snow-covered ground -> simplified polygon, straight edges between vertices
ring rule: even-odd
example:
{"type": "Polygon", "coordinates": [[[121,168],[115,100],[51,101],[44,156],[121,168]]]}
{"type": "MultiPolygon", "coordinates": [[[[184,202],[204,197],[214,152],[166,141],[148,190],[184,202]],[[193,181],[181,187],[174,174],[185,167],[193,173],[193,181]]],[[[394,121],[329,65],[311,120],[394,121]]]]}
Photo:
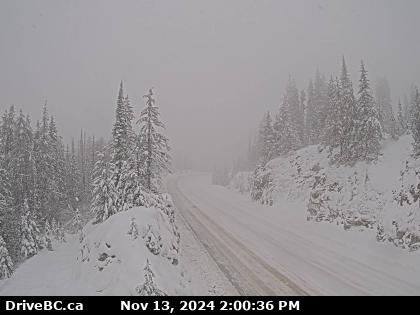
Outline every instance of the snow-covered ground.
{"type": "Polygon", "coordinates": [[[215,244],[233,257],[225,257],[223,253],[215,252],[213,258],[239,291],[246,294],[278,294],[353,295],[382,295],[401,294],[416,295],[420,294],[420,252],[410,252],[402,250],[389,243],[376,242],[376,233],[372,229],[361,233],[357,230],[344,231],[333,224],[306,220],[306,204],[300,200],[294,202],[278,199],[274,206],[264,206],[251,201],[249,197],[220,186],[211,185],[209,176],[201,174],[182,176],[175,180],[170,190],[174,197],[175,204],[184,213],[186,218],[194,221],[198,227],[196,231],[201,239],[210,246],[209,250],[214,250],[211,245],[215,244]],[[197,225],[201,222],[205,229],[197,225]]]}
{"type": "Polygon", "coordinates": [[[169,295],[234,295],[238,293],[210,259],[207,252],[182,218],[175,215],[175,225],[171,223],[167,216],[159,209],[134,208],[130,210],[116,214],[100,225],[88,224],[84,230],[84,241],[80,244],[78,235],[66,235],[66,243],[54,243],[54,251],[45,250],[21,264],[10,279],[0,280],[0,295],[137,295],[136,288],[144,282],[144,268],[148,259],[154,275],[154,280],[158,289],[169,295]],[[136,236],[131,229],[134,217],[138,235],[136,236]]]}

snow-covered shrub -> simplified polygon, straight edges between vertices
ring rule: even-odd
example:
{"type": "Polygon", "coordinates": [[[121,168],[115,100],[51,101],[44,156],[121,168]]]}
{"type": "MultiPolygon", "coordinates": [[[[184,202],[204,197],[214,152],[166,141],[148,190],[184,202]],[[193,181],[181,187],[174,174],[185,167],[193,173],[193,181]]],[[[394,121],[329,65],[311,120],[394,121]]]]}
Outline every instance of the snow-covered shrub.
{"type": "Polygon", "coordinates": [[[271,168],[267,165],[259,165],[255,170],[252,176],[251,185],[251,197],[253,200],[257,200],[264,204],[272,205],[273,201],[271,193],[273,187],[272,182],[273,181],[272,177],[271,168]]]}
{"type": "Polygon", "coordinates": [[[377,228],[377,239],[380,241],[388,241],[394,243],[395,245],[412,251],[420,248],[420,169],[415,160],[411,160],[405,162],[405,167],[400,173],[400,188],[393,192],[393,198],[392,202],[388,203],[384,209],[382,217],[377,228]]]}
{"type": "Polygon", "coordinates": [[[155,275],[152,270],[148,258],[146,261],[146,265],[144,269],[144,278],[145,280],[143,284],[137,287],[136,288],[136,292],[137,292],[139,296],[164,296],[168,295],[158,288],[154,280],[155,275]]]}
{"type": "Polygon", "coordinates": [[[9,253],[6,247],[6,244],[1,235],[0,237],[0,280],[5,278],[9,278],[13,273],[14,269],[14,266],[12,260],[9,255],[9,253]]]}
{"type": "Polygon", "coordinates": [[[145,284],[145,275],[141,267],[148,259],[149,271],[153,270],[155,276],[153,282],[156,289],[169,294],[181,294],[184,290],[180,284],[182,280],[181,270],[178,263],[179,239],[179,234],[173,223],[165,212],[158,208],[135,207],[126,211],[120,212],[110,217],[100,224],[88,223],[84,229],[85,236],[81,246],[81,251],[78,259],[80,263],[80,276],[85,278],[93,287],[95,291],[105,295],[135,295],[149,291],[145,289],[140,291],[141,284],[145,284]],[[134,237],[137,231],[139,237],[134,237]]]}

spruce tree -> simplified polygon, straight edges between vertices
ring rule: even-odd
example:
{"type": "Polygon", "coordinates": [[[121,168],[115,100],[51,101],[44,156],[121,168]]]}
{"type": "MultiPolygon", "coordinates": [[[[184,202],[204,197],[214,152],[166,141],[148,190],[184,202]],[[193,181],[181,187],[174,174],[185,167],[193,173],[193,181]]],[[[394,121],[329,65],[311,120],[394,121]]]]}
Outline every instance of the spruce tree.
{"type": "Polygon", "coordinates": [[[108,162],[104,154],[100,153],[97,160],[94,171],[93,188],[91,206],[91,210],[96,218],[95,223],[101,223],[112,215],[118,212],[117,203],[118,196],[113,175],[114,173],[114,166],[112,162],[108,162]]]}
{"type": "Polygon", "coordinates": [[[339,162],[345,164],[352,163],[352,150],[354,138],[354,130],[355,132],[354,123],[356,120],[356,102],[353,89],[352,83],[350,79],[345,61],[343,56],[341,75],[340,79],[339,88],[338,101],[340,110],[339,114],[339,118],[341,126],[341,130],[339,148],[340,149],[338,159],[339,162]]]}
{"type": "Polygon", "coordinates": [[[378,80],[376,84],[376,103],[378,114],[379,120],[383,128],[383,131],[388,134],[394,139],[397,135],[397,129],[396,122],[392,107],[391,96],[391,92],[387,78],[383,77],[378,80]]]}
{"type": "Polygon", "coordinates": [[[9,255],[8,248],[7,250],[6,244],[1,235],[0,238],[0,280],[8,278],[12,275],[14,270],[14,266],[11,258],[9,255]]]}
{"type": "Polygon", "coordinates": [[[407,125],[406,123],[404,111],[400,100],[399,99],[398,106],[398,120],[399,128],[398,126],[399,134],[400,135],[402,135],[406,133],[407,129],[407,125]]]}
{"type": "Polygon", "coordinates": [[[32,156],[33,152],[33,137],[32,132],[28,118],[23,113],[21,109],[17,119],[14,140],[15,144],[13,148],[10,160],[10,164],[8,168],[10,173],[13,187],[12,194],[15,206],[22,207],[25,199],[27,200],[32,199],[34,174],[34,168],[32,156]]]}
{"type": "Polygon", "coordinates": [[[264,164],[270,160],[275,157],[275,137],[270,112],[267,112],[262,120],[259,132],[259,149],[260,163],[264,164]]]}
{"type": "Polygon", "coordinates": [[[326,119],[325,125],[322,137],[322,141],[323,145],[328,147],[332,150],[340,146],[341,139],[344,135],[343,121],[341,119],[341,110],[340,93],[339,80],[331,78],[328,85],[328,101],[326,119]]]}
{"type": "Polygon", "coordinates": [[[301,148],[303,146],[304,138],[304,118],[303,113],[300,108],[299,95],[298,90],[296,86],[295,82],[290,76],[286,92],[286,104],[285,108],[288,112],[287,114],[289,118],[290,128],[292,133],[296,134],[296,142],[294,146],[297,148],[301,148]]]}
{"type": "Polygon", "coordinates": [[[411,106],[412,110],[411,123],[411,130],[413,137],[414,143],[413,141],[414,154],[417,158],[420,154],[420,93],[418,88],[416,86],[411,106]]]}
{"type": "Polygon", "coordinates": [[[116,186],[118,183],[121,169],[124,161],[127,161],[133,153],[134,148],[132,124],[133,114],[132,109],[127,97],[124,97],[123,84],[121,80],[117,101],[114,126],[112,132],[111,155],[111,161],[115,166],[116,186]]]}
{"type": "Polygon", "coordinates": [[[169,152],[170,148],[168,144],[168,140],[162,132],[165,127],[159,117],[160,114],[155,102],[153,90],[150,88],[148,94],[144,95],[146,102],[146,108],[142,110],[140,117],[137,123],[141,126],[140,133],[138,140],[138,157],[137,164],[139,165],[138,169],[143,169],[144,173],[142,177],[144,178],[143,185],[150,191],[156,192],[160,190],[161,180],[164,173],[169,171],[170,157],[169,152]]]}
{"type": "Polygon", "coordinates": [[[373,97],[371,93],[369,81],[367,77],[367,72],[362,61],[361,66],[357,106],[357,119],[355,123],[355,137],[352,151],[355,159],[374,160],[378,157],[380,149],[380,142],[382,135],[381,126],[375,106],[373,97]]]}
{"type": "Polygon", "coordinates": [[[25,200],[24,203],[23,214],[21,218],[21,257],[24,259],[31,257],[37,254],[39,250],[39,246],[38,241],[40,232],[33,215],[29,208],[27,200],[25,200]]]}

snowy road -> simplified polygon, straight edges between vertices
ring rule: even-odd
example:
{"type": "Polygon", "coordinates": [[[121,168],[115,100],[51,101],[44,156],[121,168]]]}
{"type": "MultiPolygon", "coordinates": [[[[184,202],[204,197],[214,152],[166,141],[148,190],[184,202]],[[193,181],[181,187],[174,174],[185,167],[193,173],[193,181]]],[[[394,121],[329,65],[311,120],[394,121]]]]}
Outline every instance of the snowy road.
{"type": "Polygon", "coordinates": [[[285,202],[280,206],[270,207],[261,206],[249,200],[249,198],[222,187],[211,185],[208,175],[196,174],[172,176],[168,183],[168,188],[178,209],[221,270],[231,282],[239,293],[245,295],[372,295],[404,294],[413,295],[420,295],[420,252],[409,253],[391,245],[376,242],[373,231],[362,232],[356,231],[346,232],[332,224],[307,222],[303,205],[292,204],[285,202]]]}

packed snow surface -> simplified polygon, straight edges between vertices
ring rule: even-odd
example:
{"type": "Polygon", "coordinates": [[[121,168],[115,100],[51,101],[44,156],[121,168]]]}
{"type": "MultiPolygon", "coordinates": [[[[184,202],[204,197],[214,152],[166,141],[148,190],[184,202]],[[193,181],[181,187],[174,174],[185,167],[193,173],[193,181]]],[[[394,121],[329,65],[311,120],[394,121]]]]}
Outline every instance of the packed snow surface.
{"type": "MultiPolygon", "coordinates": [[[[234,241],[225,241],[223,246],[230,247],[231,255],[240,255],[243,246],[258,258],[260,266],[262,261],[275,271],[285,276],[287,282],[292,282],[306,294],[321,295],[384,295],[401,294],[416,295],[420,294],[420,251],[411,252],[405,251],[389,243],[376,242],[376,231],[368,229],[362,233],[356,229],[345,231],[330,223],[306,221],[306,204],[303,200],[289,201],[286,195],[282,200],[278,194],[275,206],[267,206],[251,201],[249,197],[220,186],[212,185],[209,176],[204,174],[181,176],[177,182],[178,189],[194,206],[191,211],[198,218],[206,218],[213,226],[213,237],[221,240],[229,238],[234,241]]],[[[275,291],[279,281],[271,283],[268,276],[265,282],[270,292],[275,291]]],[[[182,207],[177,203],[174,197],[176,207],[182,207]]],[[[252,270],[251,261],[247,267],[252,270]]],[[[378,169],[378,177],[382,173],[378,169]]],[[[256,262],[254,269],[258,270],[256,262]]]]}

